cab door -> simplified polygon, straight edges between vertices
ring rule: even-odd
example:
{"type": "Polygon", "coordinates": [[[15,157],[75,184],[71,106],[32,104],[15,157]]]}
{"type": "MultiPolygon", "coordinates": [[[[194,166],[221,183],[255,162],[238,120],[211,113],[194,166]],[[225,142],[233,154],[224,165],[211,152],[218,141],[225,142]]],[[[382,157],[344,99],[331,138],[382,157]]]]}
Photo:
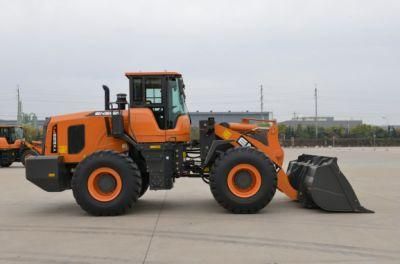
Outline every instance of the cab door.
{"type": "Polygon", "coordinates": [[[166,89],[165,78],[161,76],[147,76],[145,77],[140,77],[131,79],[131,105],[129,110],[131,113],[130,117],[131,121],[130,123],[134,136],[139,143],[161,142],[165,142],[166,134],[165,128],[166,126],[166,89]]]}
{"type": "Polygon", "coordinates": [[[179,142],[186,142],[190,141],[190,120],[188,112],[186,106],[185,101],[185,97],[183,89],[183,83],[181,77],[168,77],[166,80],[167,87],[166,92],[167,97],[166,126],[166,141],[179,142]]]}

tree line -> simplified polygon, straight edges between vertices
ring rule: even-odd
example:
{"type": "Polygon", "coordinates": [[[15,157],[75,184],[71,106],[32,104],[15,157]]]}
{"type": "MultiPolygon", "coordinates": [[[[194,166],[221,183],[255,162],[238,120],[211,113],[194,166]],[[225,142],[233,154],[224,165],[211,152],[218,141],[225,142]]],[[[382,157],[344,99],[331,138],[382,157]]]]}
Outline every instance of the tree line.
{"type": "MultiPolygon", "coordinates": [[[[379,139],[386,138],[400,138],[400,129],[396,129],[392,126],[388,126],[386,129],[382,127],[364,124],[359,125],[349,129],[342,127],[318,127],[318,139],[330,139],[334,137],[338,139],[343,138],[351,138],[355,139],[368,138],[375,138],[379,139]]],[[[283,124],[279,124],[279,129],[280,137],[284,139],[296,138],[299,139],[316,139],[315,126],[305,126],[299,125],[296,127],[291,127],[283,124]]]]}
{"type": "MultiPolygon", "coordinates": [[[[382,140],[396,140],[391,142],[400,142],[400,130],[390,126],[386,128],[363,124],[348,129],[343,127],[330,127],[326,128],[322,127],[318,127],[318,140],[331,140],[334,138],[337,140],[343,139],[344,140],[358,139],[360,140],[371,139],[382,140]]],[[[293,139],[300,140],[308,140],[310,141],[315,140],[315,126],[305,126],[299,125],[295,128],[287,126],[283,124],[279,124],[279,134],[282,141],[289,141],[293,139]]],[[[24,128],[25,137],[28,141],[37,140],[42,140],[43,132],[41,128],[37,128],[30,124],[22,124],[23,130],[24,128]]],[[[192,139],[199,139],[199,128],[193,126],[191,133],[192,139]]],[[[348,141],[350,145],[355,143],[351,141],[348,141]]],[[[285,144],[290,145],[288,142],[285,144]]],[[[393,145],[390,142],[389,145],[393,145]]]]}

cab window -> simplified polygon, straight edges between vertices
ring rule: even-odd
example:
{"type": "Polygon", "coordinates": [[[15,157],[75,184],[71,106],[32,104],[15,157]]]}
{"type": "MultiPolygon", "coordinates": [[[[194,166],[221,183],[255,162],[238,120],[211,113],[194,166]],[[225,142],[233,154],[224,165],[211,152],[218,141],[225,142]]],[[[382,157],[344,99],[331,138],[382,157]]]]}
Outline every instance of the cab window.
{"type": "Polygon", "coordinates": [[[149,106],[152,110],[155,118],[160,129],[164,129],[165,127],[165,118],[163,100],[163,94],[162,89],[163,79],[161,78],[147,78],[149,79],[145,79],[145,84],[144,89],[145,93],[145,104],[149,106]]]}
{"type": "Polygon", "coordinates": [[[143,102],[143,94],[142,89],[143,87],[142,82],[142,78],[136,78],[131,80],[131,85],[132,85],[130,94],[131,98],[131,105],[141,105],[143,102]]]}
{"type": "Polygon", "coordinates": [[[169,78],[168,81],[168,98],[169,103],[168,124],[168,128],[171,128],[170,129],[175,127],[179,116],[187,114],[187,111],[184,98],[183,87],[180,87],[180,83],[179,78],[169,78]]]}
{"type": "Polygon", "coordinates": [[[23,139],[24,137],[24,133],[23,128],[19,127],[16,127],[15,130],[16,139],[23,139]]]}
{"type": "Polygon", "coordinates": [[[9,132],[9,128],[7,127],[1,127],[0,130],[0,137],[8,137],[9,133],[8,130],[9,132]]]}
{"type": "Polygon", "coordinates": [[[162,85],[162,80],[158,78],[156,79],[147,79],[145,83],[145,88],[146,104],[162,104],[162,95],[161,91],[162,85]]]}

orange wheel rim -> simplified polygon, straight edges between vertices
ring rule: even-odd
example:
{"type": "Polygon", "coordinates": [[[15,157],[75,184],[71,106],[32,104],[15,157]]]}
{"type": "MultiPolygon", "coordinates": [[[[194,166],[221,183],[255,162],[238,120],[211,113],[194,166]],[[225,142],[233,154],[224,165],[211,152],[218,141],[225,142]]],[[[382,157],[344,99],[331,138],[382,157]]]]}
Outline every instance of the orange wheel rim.
{"type": "Polygon", "coordinates": [[[122,187],[122,181],[120,175],[114,170],[110,168],[98,168],[92,172],[89,176],[88,181],[88,190],[90,195],[95,199],[101,202],[108,202],[113,200],[121,193],[122,187]],[[109,182],[107,191],[104,186],[100,182],[105,180],[109,182]]]}
{"type": "Polygon", "coordinates": [[[248,164],[239,164],[232,168],[228,175],[227,180],[228,187],[231,192],[236,196],[242,198],[247,198],[252,196],[256,194],[259,190],[261,186],[262,178],[257,168],[252,165],[248,164]],[[238,184],[241,179],[239,178],[245,178],[245,186],[238,184]]]}

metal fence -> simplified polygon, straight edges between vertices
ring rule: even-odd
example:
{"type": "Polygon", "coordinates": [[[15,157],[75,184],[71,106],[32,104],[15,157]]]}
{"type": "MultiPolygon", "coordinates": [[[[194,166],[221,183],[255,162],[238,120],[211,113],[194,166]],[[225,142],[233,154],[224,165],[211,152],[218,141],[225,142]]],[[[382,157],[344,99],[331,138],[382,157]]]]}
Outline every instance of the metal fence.
{"type": "Polygon", "coordinates": [[[306,147],[321,146],[344,147],[353,147],[364,146],[368,147],[391,146],[400,146],[400,138],[372,138],[374,137],[368,138],[341,138],[319,139],[298,139],[294,137],[290,139],[281,139],[280,141],[282,146],[287,147],[306,147]]]}

